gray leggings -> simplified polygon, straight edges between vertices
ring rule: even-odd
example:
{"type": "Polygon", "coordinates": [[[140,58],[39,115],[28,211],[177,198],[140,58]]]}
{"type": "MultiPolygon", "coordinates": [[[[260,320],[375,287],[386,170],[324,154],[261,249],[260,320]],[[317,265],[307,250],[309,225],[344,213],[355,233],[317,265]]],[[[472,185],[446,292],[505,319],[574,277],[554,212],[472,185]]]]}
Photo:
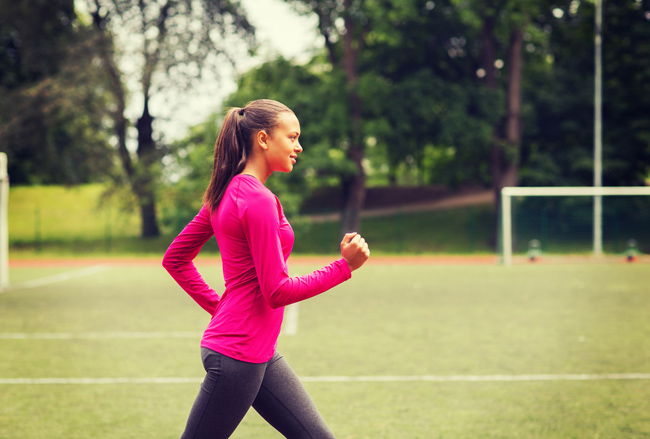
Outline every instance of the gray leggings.
{"type": "Polygon", "coordinates": [[[269,362],[259,364],[243,362],[231,358],[206,348],[201,348],[202,360],[207,373],[190,413],[186,428],[181,439],[222,439],[229,438],[251,406],[271,425],[287,438],[294,439],[334,439],[334,436],[325,423],[299,379],[283,357],[277,352],[269,362]]]}

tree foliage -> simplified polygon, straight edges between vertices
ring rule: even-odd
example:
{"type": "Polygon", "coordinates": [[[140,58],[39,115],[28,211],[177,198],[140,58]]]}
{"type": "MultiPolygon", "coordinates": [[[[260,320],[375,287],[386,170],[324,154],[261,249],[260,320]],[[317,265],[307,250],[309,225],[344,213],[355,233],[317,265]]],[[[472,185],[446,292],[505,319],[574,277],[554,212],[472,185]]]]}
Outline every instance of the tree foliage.
{"type": "MultiPolygon", "coordinates": [[[[253,100],[265,98],[278,100],[291,108],[297,115],[301,124],[301,144],[304,149],[293,172],[275,176],[267,182],[268,186],[281,197],[286,215],[294,218],[298,215],[303,198],[320,187],[339,188],[340,176],[352,173],[355,169],[342,152],[341,146],[346,140],[345,120],[346,116],[345,96],[340,85],[343,80],[327,71],[328,65],[317,59],[306,65],[296,65],[282,58],[278,58],[248,71],[239,78],[237,91],[225,101],[223,107],[240,107],[253,100]]],[[[174,202],[184,206],[182,215],[191,215],[200,205],[202,196],[212,171],[213,149],[223,114],[212,115],[208,121],[193,128],[187,138],[172,145],[174,160],[168,167],[168,179],[179,181],[173,186],[180,199],[189,194],[190,203],[174,202]]]]}
{"type": "Polygon", "coordinates": [[[346,133],[343,152],[353,165],[352,172],[341,175],[342,203],[341,233],[360,229],[360,212],[365,202],[366,190],[366,177],[364,168],[365,138],[363,123],[364,101],[360,91],[360,81],[362,73],[360,69],[360,61],[365,51],[366,38],[372,22],[369,13],[375,2],[371,0],[285,0],[302,13],[315,15],[318,19],[318,28],[324,40],[333,74],[341,74],[344,79],[343,88],[346,98],[344,102],[346,111],[345,125],[346,133]]]}
{"type": "MultiPolygon", "coordinates": [[[[303,65],[279,58],[252,69],[239,78],[238,89],[223,106],[239,106],[258,98],[278,99],[294,109],[302,124],[304,151],[294,172],[268,181],[281,193],[289,214],[298,214],[301,198],[320,187],[340,188],[349,208],[363,198],[363,184],[440,184],[454,186],[472,182],[497,188],[503,184],[542,185],[591,185],[593,181],[594,3],[575,0],[286,0],[300,12],[315,16],[324,42],[323,51],[303,65]]],[[[187,138],[169,147],[157,130],[155,119],[161,112],[152,98],[169,86],[185,91],[202,72],[253,46],[252,29],[236,0],[87,0],[95,31],[75,17],[73,0],[11,2],[0,0],[0,36],[4,45],[0,54],[0,147],[10,155],[10,173],[14,182],[70,183],[88,181],[112,171],[116,149],[126,180],[139,198],[147,228],[142,235],[155,234],[155,187],[161,170],[176,186],[182,210],[195,211],[211,171],[212,150],[221,117],[217,115],[191,130],[187,138]],[[137,68],[130,77],[120,70],[120,56],[134,56],[137,68]],[[125,110],[130,99],[143,103],[137,118],[129,121],[125,110]],[[138,148],[129,150],[126,143],[136,140],[138,148]],[[129,35],[129,44],[119,45],[123,35],[129,35]],[[127,136],[136,127],[137,139],[127,136]]],[[[644,185],[650,172],[650,0],[604,1],[604,185],[644,185]]]]}
{"type": "Polygon", "coordinates": [[[77,19],[72,0],[41,1],[31,0],[19,2],[0,0],[0,39],[3,44],[0,58],[0,149],[9,155],[8,169],[13,184],[77,184],[105,178],[113,169],[113,151],[110,145],[106,124],[110,102],[93,48],[91,31],[77,19]]]}
{"type": "Polygon", "coordinates": [[[475,38],[477,30],[463,22],[459,7],[448,1],[435,2],[413,1],[392,1],[387,17],[382,19],[381,10],[376,11],[375,24],[368,36],[368,46],[363,64],[368,86],[364,94],[370,101],[369,116],[378,122],[377,140],[386,144],[392,173],[390,181],[397,181],[395,173],[399,166],[409,162],[419,171],[419,184],[433,183],[455,185],[467,182],[487,183],[490,179],[489,170],[482,166],[466,166],[470,163],[489,163],[489,156],[492,128],[502,113],[502,94],[483,88],[477,83],[475,72],[479,68],[477,44],[475,38]]]}
{"type": "MultiPolygon", "coordinates": [[[[503,166],[514,163],[521,185],[591,185],[593,162],[593,3],[570,1],[560,4],[552,2],[498,1],[476,4],[451,0],[386,0],[363,2],[364,45],[358,59],[358,93],[362,103],[365,174],[380,173],[379,184],[400,183],[459,185],[470,183],[490,186],[495,183],[494,152],[498,153],[503,166]],[[512,33],[521,31],[521,96],[518,117],[509,122],[509,91],[512,33]],[[521,138],[507,136],[508,123],[521,124],[521,138]],[[493,52],[486,55],[486,37],[490,37],[493,52]],[[491,27],[489,35],[485,35],[486,19],[491,27]],[[416,179],[404,179],[404,173],[416,175],[416,179]]],[[[278,58],[241,76],[237,90],[225,104],[239,106],[252,99],[270,97],[283,101],[295,110],[302,123],[305,151],[293,174],[279,178],[292,193],[308,193],[318,187],[338,185],[355,169],[346,154],[350,129],[349,96],[344,71],[333,64],[343,57],[342,36],[344,9],[337,1],[295,1],[297,9],[318,15],[322,35],[327,35],[324,52],[303,66],[278,58]]],[[[648,177],[647,94],[637,92],[647,88],[646,72],[650,71],[647,34],[650,22],[647,4],[638,1],[621,4],[608,2],[605,17],[605,184],[641,184],[648,177]]]]}
{"type": "Polygon", "coordinates": [[[159,171],[162,159],[166,152],[166,146],[156,134],[154,120],[157,112],[153,105],[152,97],[164,89],[174,88],[179,94],[192,85],[196,79],[200,78],[204,68],[213,68],[224,59],[228,60],[243,39],[244,47],[253,48],[254,29],[247,19],[238,1],[230,0],[87,0],[99,38],[99,50],[110,79],[110,89],[118,106],[114,114],[115,131],[118,138],[118,149],[126,180],[139,202],[143,237],[154,237],[160,234],[157,217],[156,188],[159,181],[159,171]],[[113,42],[127,35],[129,40],[122,49],[138,66],[134,74],[140,90],[133,90],[142,100],[141,114],[136,121],[128,121],[126,117],[126,84],[128,79],[119,67],[113,42]],[[127,148],[127,128],[131,124],[137,129],[137,147],[133,155],[127,148]]]}
{"type": "MultiPolygon", "coordinates": [[[[566,4],[549,9],[545,15],[538,17],[550,34],[546,66],[529,73],[526,96],[529,110],[524,139],[522,183],[526,185],[593,185],[594,106],[594,4],[586,2],[566,2],[566,4]]],[[[644,185],[650,175],[650,125],[647,116],[650,112],[649,84],[650,58],[650,1],[628,1],[624,2],[604,2],[603,77],[603,183],[608,186],[629,185],[644,185]]]]}

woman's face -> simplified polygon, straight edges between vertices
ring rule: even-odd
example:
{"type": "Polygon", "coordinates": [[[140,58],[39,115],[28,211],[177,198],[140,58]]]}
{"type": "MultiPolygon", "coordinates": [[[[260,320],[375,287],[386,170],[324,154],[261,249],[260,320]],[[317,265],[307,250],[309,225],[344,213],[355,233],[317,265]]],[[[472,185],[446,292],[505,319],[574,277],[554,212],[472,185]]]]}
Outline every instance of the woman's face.
{"type": "Polygon", "coordinates": [[[300,135],[300,125],[298,120],[294,113],[290,112],[282,112],[278,117],[278,124],[267,139],[267,144],[268,148],[266,156],[269,167],[272,172],[291,172],[296,161],[298,154],[303,150],[298,139],[300,135]]]}

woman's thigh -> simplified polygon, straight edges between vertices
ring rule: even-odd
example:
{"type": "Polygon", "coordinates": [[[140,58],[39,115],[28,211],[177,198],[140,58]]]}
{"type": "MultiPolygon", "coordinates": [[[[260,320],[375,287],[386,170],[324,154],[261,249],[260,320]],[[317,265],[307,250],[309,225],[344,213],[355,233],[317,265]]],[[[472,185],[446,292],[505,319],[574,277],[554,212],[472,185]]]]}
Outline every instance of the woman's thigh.
{"type": "Polygon", "coordinates": [[[266,364],[256,364],[239,361],[202,347],[202,355],[203,363],[207,373],[190,413],[185,431],[181,439],[224,439],[230,437],[251,406],[257,395],[264,375],[266,364]]]}
{"type": "Polygon", "coordinates": [[[334,435],[329,429],[306,390],[294,372],[284,358],[278,354],[268,363],[261,386],[252,407],[270,424],[287,438],[292,439],[333,439],[334,435]]]}

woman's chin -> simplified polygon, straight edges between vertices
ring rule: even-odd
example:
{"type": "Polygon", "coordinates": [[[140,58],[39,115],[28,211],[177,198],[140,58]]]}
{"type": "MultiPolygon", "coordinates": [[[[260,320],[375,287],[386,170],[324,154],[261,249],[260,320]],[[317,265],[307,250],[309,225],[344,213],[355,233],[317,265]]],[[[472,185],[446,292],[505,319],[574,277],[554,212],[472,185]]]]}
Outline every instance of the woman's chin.
{"type": "Polygon", "coordinates": [[[275,172],[287,173],[292,172],[293,168],[293,166],[289,166],[291,167],[280,169],[276,169],[275,172]]]}

